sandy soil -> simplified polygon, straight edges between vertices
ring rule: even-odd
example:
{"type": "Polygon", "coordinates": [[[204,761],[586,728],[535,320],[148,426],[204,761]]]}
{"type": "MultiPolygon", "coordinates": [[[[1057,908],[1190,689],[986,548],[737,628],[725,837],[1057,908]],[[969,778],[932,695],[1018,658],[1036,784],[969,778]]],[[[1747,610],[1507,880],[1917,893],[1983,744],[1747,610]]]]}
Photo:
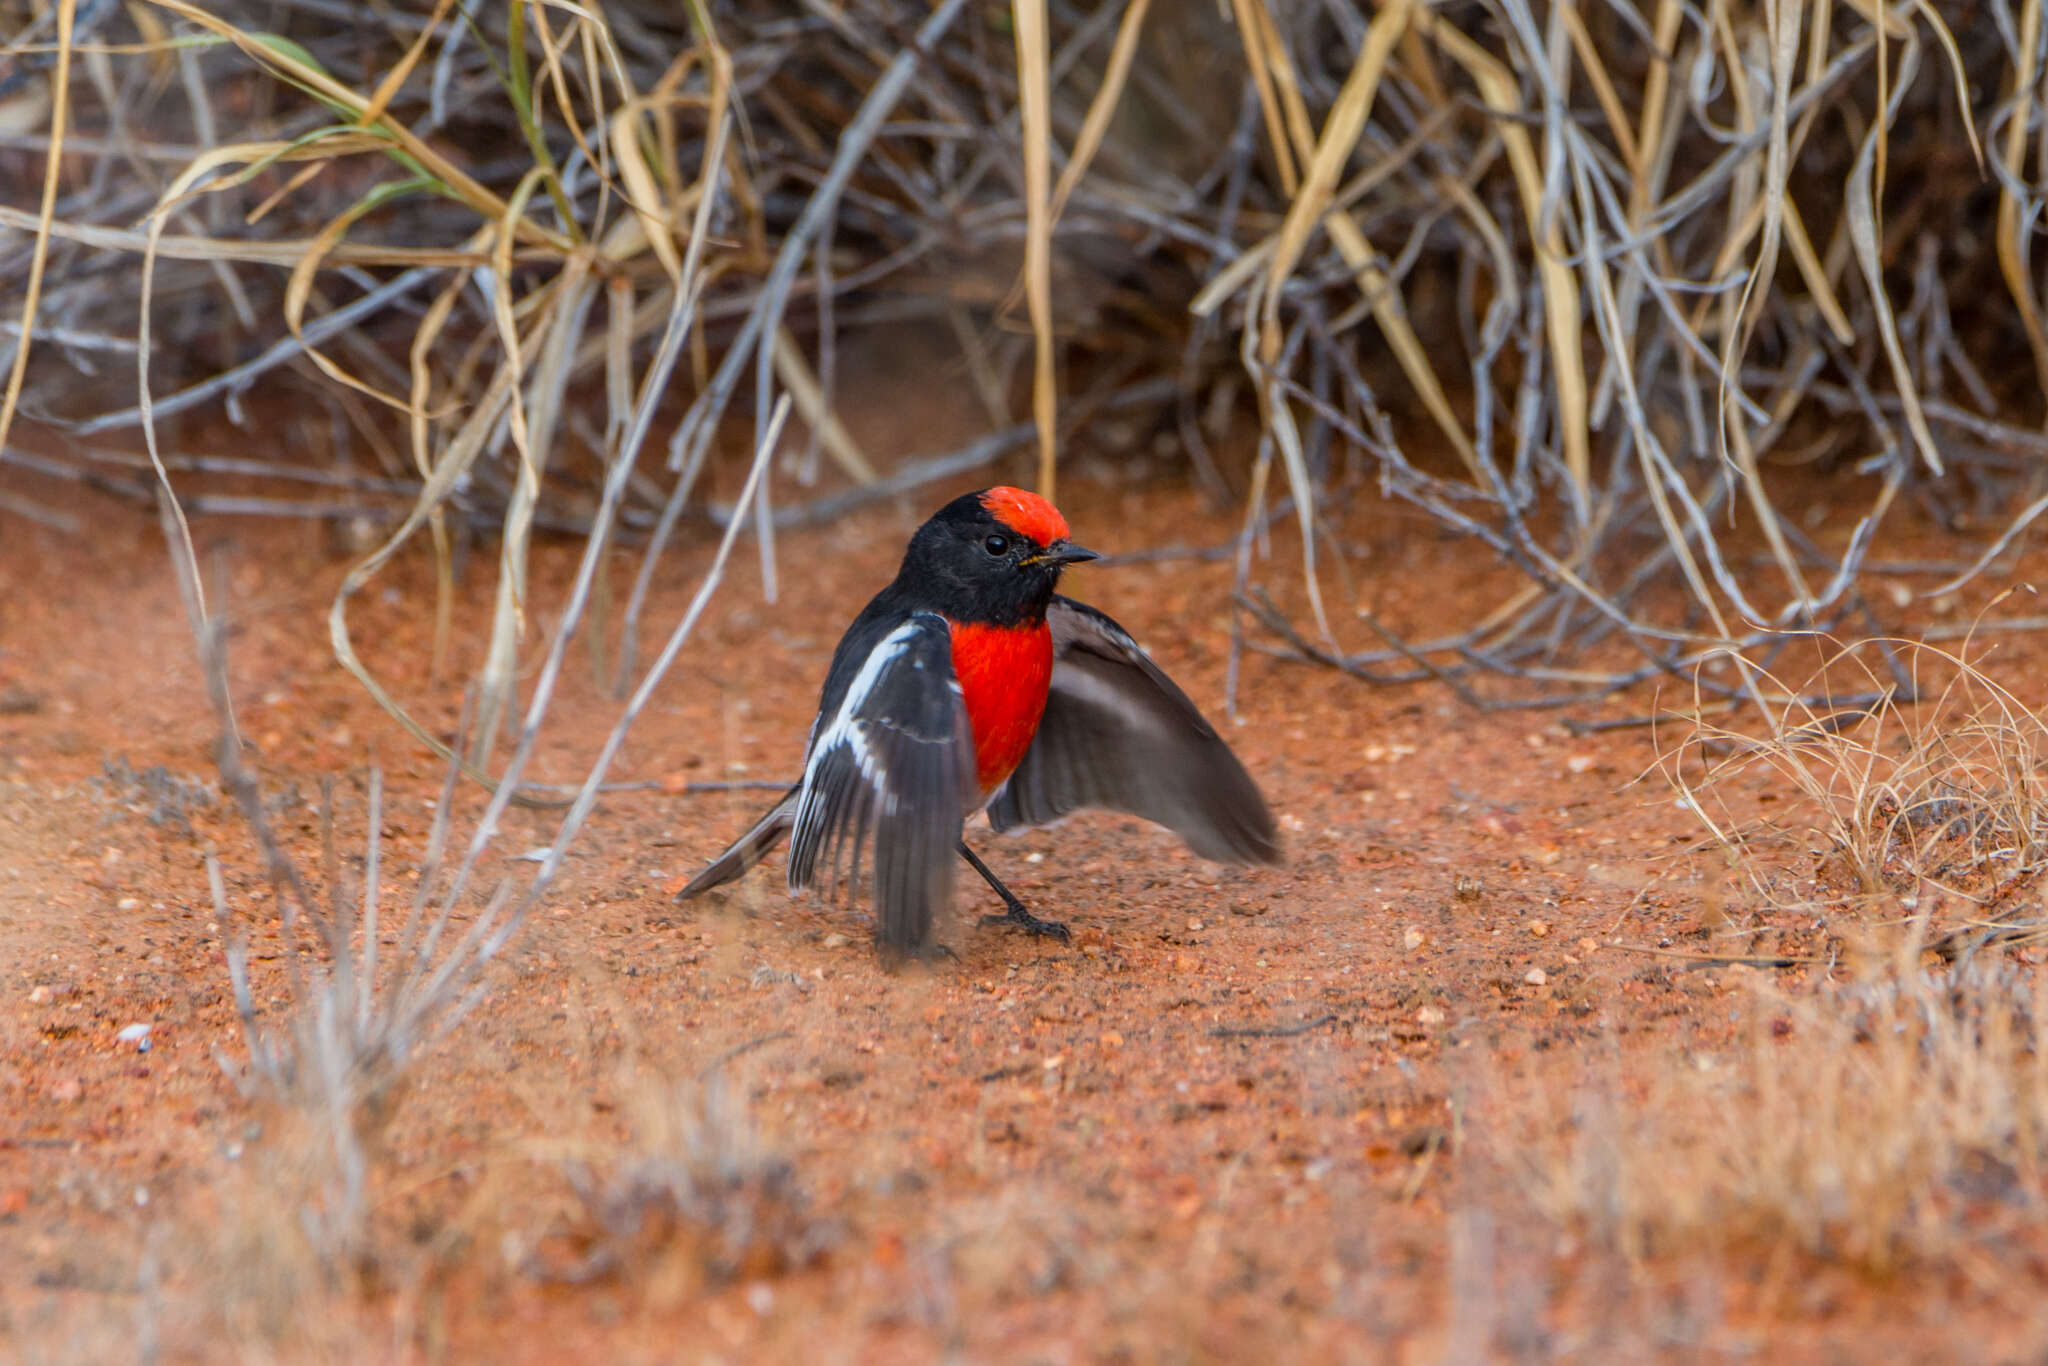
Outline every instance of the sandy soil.
{"type": "MultiPolygon", "coordinates": [[[[1740,976],[1659,956],[1730,895],[1727,872],[1684,853],[1700,832],[1655,773],[1656,742],[1643,730],[1574,738],[1547,712],[1474,713],[1438,686],[1378,690],[1315,667],[1248,653],[1232,738],[1283,820],[1287,865],[1248,873],[1200,864],[1161,831],[1104,815],[982,847],[1017,891],[1076,930],[1073,947],[963,927],[955,963],[891,974],[875,963],[859,909],[789,901],[772,866],[724,898],[677,906],[669,894],[749,818],[762,794],[689,791],[690,781],[791,774],[837,629],[890,571],[909,528],[953,487],[783,540],[784,599],[771,609],[743,561],[627,746],[615,777],[667,784],[606,799],[554,897],[498,972],[489,1001],[409,1072],[377,1153],[374,1275],[322,1294],[292,1254],[292,1121],[241,1099],[216,1060],[242,1050],[202,855],[216,849],[276,1001],[277,923],[248,833],[211,791],[211,725],[155,525],[137,514],[100,509],[91,543],[0,522],[0,1356],[23,1360],[202,1358],[549,1360],[2039,1360],[2043,1240],[2023,1230],[1979,1263],[1878,1276],[1770,1246],[1662,1249],[1634,1259],[1539,1211],[1516,1148],[1513,1094],[1563,1095],[1671,1050],[1724,1044],[1747,998],[1740,976]],[[663,1095],[699,1095],[706,1075],[746,1111],[738,1254],[698,1227],[651,1229],[620,1248],[612,1274],[570,1276],[604,1240],[569,1178],[579,1163],[603,1177],[643,1143],[663,1095]],[[147,1053],[117,1031],[148,1023],[147,1053]]],[[[324,611],[345,564],[303,528],[212,522],[199,535],[227,572],[236,704],[292,853],[318,873],[317,791],[332,776],[342,849],[360,853],[366,761],[384,765],[387,918],[400,914],[429,830],[440,768],[366,698],[326,651],[324,611]]],[[[1220,713],[1228,642],[1228,565],[1185,558],[1077,571],[1069,588],[1122,619],[1212,714],[1220,713]]],[[[1367,508],[1346,524],[1364,601],[1403,630],[1482,603],[1510,581],[1400,512],[1367,508]]],[[[365,595],[354,618],[367,662],[434,727],[452,728],[459,698],[428,678],[430,572],[413,558],[365,595]]],[[[1081,473],[1062,495],[1078,537],[1115,551],[1221,543],[1236,523],[1175,488],[1118,489],[1081,473]]],[[[536,765],[545,780],[574,782],[614,714],[579,653],[536,765]]],[[[674,621],[711,553],[701,527],[663,570],[650,622],[674,621]]],[[[537,556],[535,621],[551,623],[576,548],[549,544],[537,556]]],[[[552,814],[513,812],[499,844],[509,854],[548,842],[552,814]]],[[[456,620],[482,619],[491,573],[474,565],[456,620]]],[[[1643,711],[1649,692],[1619,697],[1604,715],[1643,711]]]]}

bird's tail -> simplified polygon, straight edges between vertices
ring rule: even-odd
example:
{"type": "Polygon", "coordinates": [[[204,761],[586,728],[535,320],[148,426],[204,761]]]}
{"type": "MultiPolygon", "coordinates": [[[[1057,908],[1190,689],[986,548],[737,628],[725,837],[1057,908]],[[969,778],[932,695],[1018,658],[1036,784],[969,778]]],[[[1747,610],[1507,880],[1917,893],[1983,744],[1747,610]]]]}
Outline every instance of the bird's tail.
{"type": "Polygon", "coordinates": [[[783,838],[792,826],[801,788],[793,787],[753,826],[675,895],[677,900],[685,900],[739,878],[769,853],[783,838]]]}

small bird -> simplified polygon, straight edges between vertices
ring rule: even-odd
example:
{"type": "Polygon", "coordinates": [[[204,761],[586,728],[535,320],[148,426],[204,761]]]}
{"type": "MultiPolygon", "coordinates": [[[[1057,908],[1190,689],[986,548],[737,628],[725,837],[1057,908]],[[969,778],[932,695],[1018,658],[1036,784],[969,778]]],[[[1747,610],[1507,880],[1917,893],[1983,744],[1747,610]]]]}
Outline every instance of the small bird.
{"type": "Polygon", "coordinates": [[[1064,567],[1101,556],[1071,543],[1068,523],[1046,499],[1025,490],[996,487],[962,496],[942,508],[914,533],[897,576],[855,618],[836,648],[811,730],[801,779],[765,815],[678,894],[679,901],[737,879],[790,834],[787,879],[793,893],[820,883],[852,886],[870,843],[878,941],[886,952],[923,955],[934,949],[934,924],[951,906],[955,852],[988,881],[1007,909],[983,920],[1066,941],[1067,926],[1034,916],[962,839],[965,819],[984,808],[996,831],[1044,825],[1088,806],[1136,814],[1171,829],[1206,859],[1236,863],[1279,861],[1275,824],[1260,792],[1223,739],[1124,629],[1102,612],[1055,593],[1064,567]]]}

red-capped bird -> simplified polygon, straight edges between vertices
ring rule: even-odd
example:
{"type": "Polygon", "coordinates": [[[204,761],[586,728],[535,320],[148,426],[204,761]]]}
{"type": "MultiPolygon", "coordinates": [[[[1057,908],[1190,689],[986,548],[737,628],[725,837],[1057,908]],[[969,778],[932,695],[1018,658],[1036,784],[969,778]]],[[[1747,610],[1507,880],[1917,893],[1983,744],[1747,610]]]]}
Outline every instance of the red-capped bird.
{"type": "Polygon", "coordinates": [[[991,885],[1008,913],[983,919],[1066,940],[1066,926],[1035,917],[964,843],[964,820],[984,807],[995,830],[1044,825],[1086,806],[1132,813],[1172,829],[1206,859],[1237,863],[1278,861],[1274,822],[1256,785],[1200,711],[1119,625],[1099,611],[1055,593],[1064,566],[1101,557],[1070,542],[1068,523],[1047,500],[1027,491],[998,486],[952,501],[915,531],[897,576],[853,621],[835,651],[810,735],[802,778],[774,807],[677,895],[683,900],[739,877],[790,833],[789,888],[856,880],[870,843],[878,941],[886,950],[921,954],[933,948],[934,922],[950,909],[956,851],[991,885]]]}

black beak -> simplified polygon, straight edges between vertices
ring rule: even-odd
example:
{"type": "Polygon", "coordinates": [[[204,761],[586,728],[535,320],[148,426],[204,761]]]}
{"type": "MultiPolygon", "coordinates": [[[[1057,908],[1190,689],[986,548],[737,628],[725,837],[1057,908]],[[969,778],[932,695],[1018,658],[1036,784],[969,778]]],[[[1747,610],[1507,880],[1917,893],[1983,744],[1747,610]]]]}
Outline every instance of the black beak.
{"type": "Polygon", "coordinates": [[[1066,542],[1056,542],[1048,551],[1044,559],[1057,565],[1066,565],[1103,559],[1102,553],[1066,542]]]}

